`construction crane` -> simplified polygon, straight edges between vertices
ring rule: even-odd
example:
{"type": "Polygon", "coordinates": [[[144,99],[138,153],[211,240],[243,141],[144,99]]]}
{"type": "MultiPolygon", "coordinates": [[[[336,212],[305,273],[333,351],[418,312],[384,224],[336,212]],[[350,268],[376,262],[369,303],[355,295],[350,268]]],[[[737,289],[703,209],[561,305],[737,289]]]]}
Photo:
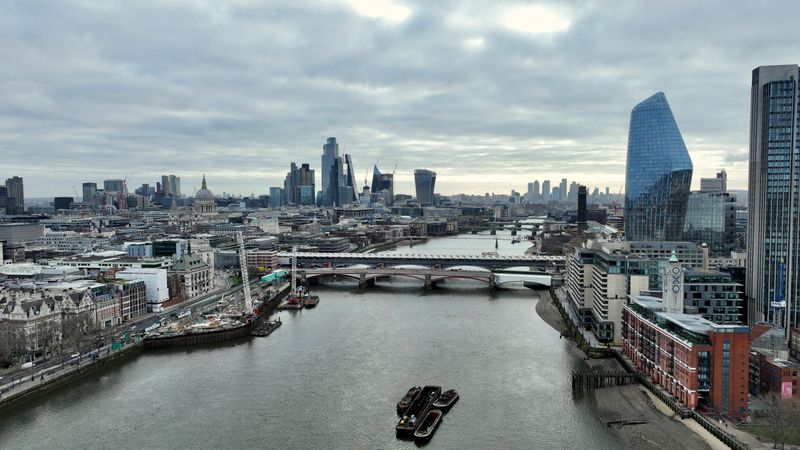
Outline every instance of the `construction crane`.
{"type": "Polygon", "coordinates": [[[245,306],[245,310],[247,314],[251,314],[253,307],[250,289],[249,278],[247,267],[246,252],[243,237],[241,231],[236,231],[236,237],[239,248],[239,253],[241,276],[243,287],[245,306]]]}
{"type": "Polygon", "coordinates": [[[295,244],[292,248],[291,269],[291,275],[290,273],[291,281],[291,295],[296,295],[296,290],[297,286],[296,282],[297,264],[297,247],[295,244]]]}
{"type": "Polygon", "coordinates": [[[622,190],[623,186],[620,186],[619,192],[618,193],[614,201],[613,200],[614,211],[617,211],[620,204],[620,199],[622,194],[622,190]]]}

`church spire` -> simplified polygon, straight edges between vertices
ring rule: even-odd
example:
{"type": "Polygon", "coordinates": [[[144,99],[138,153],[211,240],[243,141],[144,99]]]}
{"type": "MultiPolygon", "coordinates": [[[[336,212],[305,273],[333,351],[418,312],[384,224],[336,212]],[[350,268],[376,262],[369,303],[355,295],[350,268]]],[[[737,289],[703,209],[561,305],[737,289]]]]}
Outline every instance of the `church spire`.
{"type": "Polygon", "coordinates": [[[207,185],[205,177],[205,174],[203,174],[202,184],[201,188],[203,189],[207,189],[207,185]]]}

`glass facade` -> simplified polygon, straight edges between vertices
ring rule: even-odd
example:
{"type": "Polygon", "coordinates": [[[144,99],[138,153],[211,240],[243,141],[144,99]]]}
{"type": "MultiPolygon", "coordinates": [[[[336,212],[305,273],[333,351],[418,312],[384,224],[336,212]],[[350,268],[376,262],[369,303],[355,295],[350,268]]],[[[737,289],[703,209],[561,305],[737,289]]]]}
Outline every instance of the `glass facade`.
{"type": "Polygon", "coordinates": [[[627,239],[649,241],[676,241],[681,239],[684,224],[693,168],[688,152],[664,94],[659,92],[635,106],[631,113],[626,166],[625,231],[627,239]]]}
{"type": "Polygon", "coordinates": [[[434,201],[434,194],[436,177],[436,173],[432,171],[424,169],[418,169],[414,171],[415,186],[417,202],[421,205],[433,205],[434,201]]]}
{"type": "Polygon", "coordinates": [[[708,244],[710,255],[728,255],[736,246],[736,222],[735,197],[726,192],[692,192],[688,198],[686,217],[683,230],[683,239],[700,244],[704,243],[708,244]]]}
{"type": "Polygon", "coordinates": [[[798,206],[800,198],[800,144],[798,140],[798,78],[800,74],[797,65],[760,66],[753,71],[751,90],[751,111],[747,249],[747,293],[750,303],[748,310],[750,324],[765,320],[787,325],[798,325],[798,316],[796,306],[797,294],[800,290],[798,269],[800,265],[800,220],[798,206]]]}

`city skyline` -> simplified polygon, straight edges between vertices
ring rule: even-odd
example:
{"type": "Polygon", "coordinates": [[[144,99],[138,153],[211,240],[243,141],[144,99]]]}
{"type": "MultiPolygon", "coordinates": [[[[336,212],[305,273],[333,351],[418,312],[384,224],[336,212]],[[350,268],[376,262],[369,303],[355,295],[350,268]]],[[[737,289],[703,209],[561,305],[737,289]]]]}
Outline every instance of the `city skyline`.
{"type": "Polygon", "coordinates": [[[655,5],[643,2],[606,8],[598,4],[521,6],[508,2],[487,6],[478,3],[364,2],[331,1],[320,5],[272,5],[265,9],[237,4],[168,6],[154,3],[132,8],[112,5],[102,9],[65,5],[43,8],[23,1],[8,9],[4,55],[15,62],[0,78],[5,93],[0,144],[5,156],[3,177],[17,175],[26,179],[26,198],[67,195],[84,182],[127,177],[129,186],[152,185],[163,172],[181,174],[184,194],[198,187],[203,172],[215,182],[217,192],[266,194],[270,186],[280,186],[290,162],[308,163],[319,172],[320,144],[327,136],[337,136],[344,152],[352,155],[357,183],[371,166],[396,167],[396,192],[413,192],[413,169],[426,167],[438,172],[442,194],[524,191],[528,181],[566,178],[616,191],[624,182],[628,111],[637,100],[659,90],[668,95],[690,152],[696,158],[695,181],[726,168],[731,189],[746,189],[749,73],[752,67],[785,62],[785,46],[768,32],[791,19],[778,6],[767,11],[747,3],[729,9],[713,3],[692,6],[693,15],[680,14],[689,4],[655,5]],[[551,21],[515,21],[543,11],[549,12],[551,21]],[[346,36],[328,32],[333,23],[352,31],[346,36]],[[731,34],[725,30],[747,23],[748,33],[731,34]],[[178,31],[186,39],[168,40],[158,38],[178,31]],[[671,36],[670,45],[660,44],[664,35],[671,36]]]}

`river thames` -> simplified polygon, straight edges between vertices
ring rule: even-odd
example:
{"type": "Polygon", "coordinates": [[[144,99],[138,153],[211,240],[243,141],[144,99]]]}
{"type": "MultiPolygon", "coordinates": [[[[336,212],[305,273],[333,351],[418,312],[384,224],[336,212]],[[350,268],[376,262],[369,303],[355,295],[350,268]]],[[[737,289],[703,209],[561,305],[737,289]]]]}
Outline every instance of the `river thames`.
{"type": "MultiPolygon", "coordinates": [[[[395,279],[361,291],[353,282],[339,281],[313,288],[322,300],[316,309],[279,313],[284,325],[271,335],[228,345],[200,347],[177,351],[149,352],[0,415],[0,448],[251,448],[412,449],[414,442],[395,439],[395,404],[411,385],[435,384],[459,390],[461,398],[443,420],[428,448],[463,449],[561,448],[618,448],[621,444],[598,417],[592,396],[574,399],[570,387],[570,372],[584,363],[568,350],[568,344],[533,311],[539,298],[530,290],[500,290],[492,293],[480,283],[450,282],[426,293],[420,281],[395,279]]],[[[417,253],[477,253],[494,250],[494,239],[486,235],[461,235],[396,250],[417,253]]],[[[511,244],[507,233],[499,233],[498,252],[522,253],[528,244],[511,244]]]]}

